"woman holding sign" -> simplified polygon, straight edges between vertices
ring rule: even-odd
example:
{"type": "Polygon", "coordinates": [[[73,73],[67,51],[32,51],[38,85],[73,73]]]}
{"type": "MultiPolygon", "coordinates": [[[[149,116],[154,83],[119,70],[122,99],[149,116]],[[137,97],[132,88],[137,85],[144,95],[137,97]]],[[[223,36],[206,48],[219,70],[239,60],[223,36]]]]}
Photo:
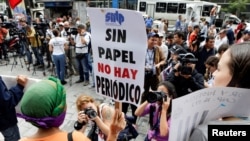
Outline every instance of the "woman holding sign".
{"type": "MultiPolygon", "coordinates": [[[[250,42],[244,42],[244,43],[232,45],[221,57],[220,61],[219,61],[217,70],[213,73],[214,77],[214,81],[213,86],[216,87],[234,87],[250,89],[250,54],[250,42]]],[[[207,124],[199,125],[197,128],[196,127],[192,133],[189,141],[207,141],[208,139],[208,122],[207,124]]],[[[249,120],[245,120],[249,118],[247,117],[223,117],[219,120],[209,122],[209,124],[221,124],[225,125],[234,124],[248,124],[249,126],[249,120]]]]}
{"type": "Polygon", "coordinates": [[[176,97],[176,93],[175,88],[173,84],[167,81],[163,81],[165,82],[161,82],[158,86],[157,91],[149,92],[147,96],[146,97],[146,101],[139,106],[135,111],[135,115],[140,116],[144,116],[148,114],[149,114],[149,119],[150,129],[147,134],[145,141],[151,141],[155,140],[160,141],[168,141],[169,132],[170,124],[171,118],[170,120],[171,110],[171,100],[176,97]]]}

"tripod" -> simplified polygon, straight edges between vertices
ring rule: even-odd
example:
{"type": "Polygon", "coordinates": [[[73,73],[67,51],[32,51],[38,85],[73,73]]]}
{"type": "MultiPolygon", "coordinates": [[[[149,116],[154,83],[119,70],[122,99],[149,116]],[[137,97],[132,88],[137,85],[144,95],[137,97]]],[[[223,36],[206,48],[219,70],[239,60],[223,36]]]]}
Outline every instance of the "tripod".
{"type": "MultiPolygon", "coordinates": [[[[12,72],[14,65],[15,67],[18,63],[17,62],[18,53],[14,51],[13,54],[13,61],[11,69],[12,72]]],[[[21,65],[21,68],[23,68],[23,63],[22,65],[21,57],[19,57],[19,61],[21,65]]]]}

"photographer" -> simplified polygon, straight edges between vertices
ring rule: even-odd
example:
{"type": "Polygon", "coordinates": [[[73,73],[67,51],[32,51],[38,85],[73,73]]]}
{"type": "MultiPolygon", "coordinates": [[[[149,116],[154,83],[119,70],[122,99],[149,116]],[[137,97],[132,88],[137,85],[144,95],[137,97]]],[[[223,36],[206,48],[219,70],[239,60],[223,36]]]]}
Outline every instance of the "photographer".
{"type": "MultiPolygon", "coordinates": [[[[20,29],[18,34],[19,36],[20,51],[21,55],[25,54],[27,58],[27,62],[25,63],[29,64],[32,64],[33,62],[32,54],[31,53],[29,47],[29,42],[27,36],[26,38],[27,33],[26,28],[28,26],[25,19],[21,18],[19,21],[19,25],[21,26],[21,29],[20,29]]],[[[9,33],[14,35],[18,33],[9,33]]]]}
{"type": "Polygon", "coordinates": [[[41,19],[40,18],[36,18],[35,21],[34,23],[33,21],[33,27],[34,25],[35,32],[37,36],[36,35],[36,40],[40,40],[41,41],[41,45],[39,46],[39,50],[40,50],[42,57],[46,52],[47,47],[45,38],[46,34],[46,30],[49,28],[49,24],[45,22],[41,21],[41,19]]]}
{"type": "Polygon", "coordinates": [[[41,53],[40,46],[41,48],[41,43],[40,36],[37,34],[36,33],[35,29],[29,26],[26,26],[27,36],[27,37],[29,40],[31,47],[36,59],[36,64],[35,62],[34,66],[38,66],[38,68],[44,68],[44,64],[43,57],[41,53]]]}
{"type": "Polygon", "coordinates": [[[204,78],[202,74],[198,73],[196,69],[195,68],[195,63],[198,61],[192,53],[187,53],[183,55],[180,54],[180,59],[181,63],[177,63],[174,67],[174,68],[169,75],[168,75],[166,80],[172,82],[174,85],[176,89],[177,93],[177,97],[180,97],[200,89],[204,88],[204,78]]]}
{"type": "Polygon", "coordinates": [[[150,129],[147,134],[145,141],[157,140],[158,141],[168,141],[170,128],[171,114],[171,103],[172,99],[176,98],[176,93],[175,88],[173,84],[167,81],[164,81],[159,84],[156,92],[149,92],[147,96],[146,101],[139,106],[135,111],[135,115],[140,116],[144,116],[148,114],[149,114],[149,119],[150,129]]]}
{"type": "MultiPolygon", "coordinates": [[[[106,140],[110,132],[114,133],[113,129],[112,128],[110,129],[111,125],[113,124],[112,121],[112,117],[116,114],[113,106],[108,105],[110,104],[104,103],[100,104],[93,99],[92,97],[81,94],[76,101],[76,105],[78,113],[78,120],[75,122],[74,127],[77,130],[84,133],[85,134],[92,140],[90,141],[101,141],[106,140]]],[[[126,125],[125,129],[120,132],[117,138],[117,141],[128,141],[128,140],[136,138],[138,135],[138,133],[134,127],[129,121],[130,120],[126,120],[126,125]]]]}
{"type": "Polygon", "coordinates": [[[89,96],[81,95],[77,98],[76,103],[78,114],[78,119],[74,126],[75,129],[80,131],[84,133],[85,132],[86,132],[87,125],[91,125],[92,130],[90,132],[93,130],[93,133],[89,133],[88,132],[88,137],[93,141],[98,141],[98,138],[104,139],[108,136],[109,132],[109,128],[112,120],[112,116],[114,113],[114,108],[105,103],[99,104],[91,97],[89,96]],[[99,129],[97,133],[95,131],[98,126],[99,129]]]}
{"type": "Polygon", "coordinates": [[[0,25],[0,59],[2,59],[2,55],[3,55],[5,60],[8,61],[9,59],[8,60],[7,48],[6,44],[4,42],[6,37],[8,33],[8,30],[0,25]]]}
{"type": "Polygon", "coordinates": [[[65,50],[65,54],[67,58],[67,60],[69,60],[67,64],[67,68],[69,71],[69,75],[71,75],[75,74],[75,69],[76,67],[72,64],[76,64],[76,61],[77,60],[73,60],[73,57],[75,57],[75,45],[74,38],[76,37],[77,33],[77,29],[71,26],[70,25],[68,21],[65,21],[61,27],[63,28],[61,32],[60,30],[60,36],[65,39],[68,43],[69,49],[67,50],[65,50]],[[75,63],[73,63],[74,61],[75,63]]]}
{"type": "Polygon", "coordinates": [[[180,59],[179,54],[183,54],[187,53],[187,49],[186,51],[182,46],[178,45],[173,45],[172,49],[171,47],[169,51],[170,52],[170,56],[168,60],[165,62],[167,62],[166,65],[167,66],[161,73],[161,81],[166,81],[167,77],[171,72],[176,64],[180,62],[180,59]]]}

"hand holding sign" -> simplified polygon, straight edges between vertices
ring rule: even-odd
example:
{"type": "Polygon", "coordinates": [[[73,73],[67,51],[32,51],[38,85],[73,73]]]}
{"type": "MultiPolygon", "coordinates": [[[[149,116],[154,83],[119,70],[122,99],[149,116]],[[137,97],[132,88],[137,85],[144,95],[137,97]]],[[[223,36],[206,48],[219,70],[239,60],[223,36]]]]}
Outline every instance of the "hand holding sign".
{"type": "Polygon", "coordinates": [[[28,78],[27,77],[23,75],[19,75],[18,77],[17,75],[17,82],[18,84],[23,86],[24,87],[25,87],[28,81],[28,78]]]}

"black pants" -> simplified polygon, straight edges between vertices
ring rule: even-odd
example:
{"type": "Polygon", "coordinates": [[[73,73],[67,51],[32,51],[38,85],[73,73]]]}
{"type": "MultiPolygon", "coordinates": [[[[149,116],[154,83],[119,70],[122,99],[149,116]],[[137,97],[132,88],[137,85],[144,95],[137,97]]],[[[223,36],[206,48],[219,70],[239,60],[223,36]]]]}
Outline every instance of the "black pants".
{"type": "Polygon", "coordinates": [[[4,59],[7,59],[8,57],[7,51],[7,47],[5,43],[0,43],[0,58],[1,60],[4,55],[4,59]]]}
{"type": "Polygon", "coordinates": [[[134,114],[137,108],[136,106],[128,103],[124,103],[123,101],[122,106],[122,111],[126,116],[128,109],[129,104],[132,110],[132,116],[133,116],[130,122],[133,124],[136,124],[137,116],[134,114]]]}

